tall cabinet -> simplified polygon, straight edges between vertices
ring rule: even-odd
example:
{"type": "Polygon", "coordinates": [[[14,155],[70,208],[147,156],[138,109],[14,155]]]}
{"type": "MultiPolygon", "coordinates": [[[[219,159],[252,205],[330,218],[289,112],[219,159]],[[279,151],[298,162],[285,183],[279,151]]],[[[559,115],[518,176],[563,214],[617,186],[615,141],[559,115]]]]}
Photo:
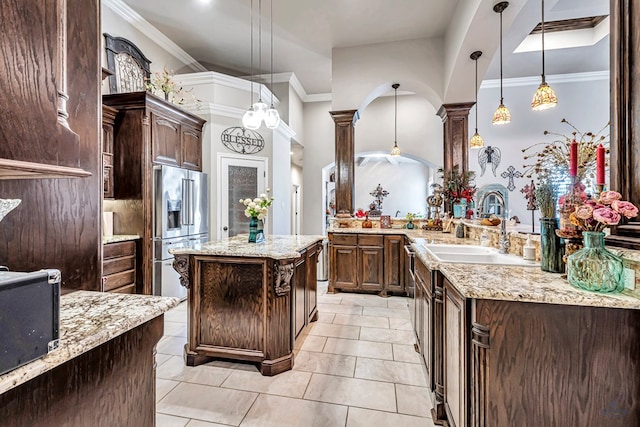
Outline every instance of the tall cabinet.
{"type": "Polygon", "coordinates": [[[153,165],[158,164],[176,166],[198,171],[202,171],[202,131],[205,121],[173,104],[147,92],[132,92],[103,96],[103,104],[118,111],[113,130],[114,143],[113,164],[113,196],[116,201],[122,201],[118,208],[126,211],[119,214],[134,220],[119,224],[117,232],[123,234],[137,234],[141,235],[140,260],[137,279],[139,284],[138,291],[145,294],[152,294],[153,250],[153,165]]]}

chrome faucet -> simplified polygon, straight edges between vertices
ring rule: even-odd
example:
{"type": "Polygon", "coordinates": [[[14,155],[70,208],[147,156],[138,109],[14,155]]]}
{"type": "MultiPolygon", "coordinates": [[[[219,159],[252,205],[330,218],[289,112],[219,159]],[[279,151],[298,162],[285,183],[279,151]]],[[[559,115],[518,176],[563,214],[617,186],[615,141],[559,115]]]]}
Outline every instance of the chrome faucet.
{"type": "Polygon", "coordinates": [[[504,198],[500,192],[494,190],[484,193],[482,197],[479,201],[478,212],[479,210],[479,217],[482,217],[484,205],[485,198],[490,195],[494,195],[496,198],[501,208],[502,213],[501,224],[501,232],[499,242],[499,253],[504,254],[508,254],[510,247],[510,241],[506,231],[506,226],[507,216],[505,203],[504,198]]]}
{"type": "Polygon", "coordinates": [[[399,213],[400,213],[400,210],[397,210],[394,216],[396,218],[397,218],[399,213]]]}

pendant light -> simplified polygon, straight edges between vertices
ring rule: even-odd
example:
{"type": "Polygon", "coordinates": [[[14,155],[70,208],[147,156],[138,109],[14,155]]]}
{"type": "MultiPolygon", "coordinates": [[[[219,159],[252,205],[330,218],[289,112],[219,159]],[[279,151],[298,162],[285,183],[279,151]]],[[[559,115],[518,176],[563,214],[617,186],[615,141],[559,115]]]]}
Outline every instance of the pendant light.
{"type": "Polygon", "coordinates": [[[273,101],[273,0],[271,0],[270,7],[270,63],[271,85],[271,104],[269,108],[265,113],[264,120],[265,124],[268,129],[276,129],[279,125],[280,121],[280,117],[278,111],[274,106],[273,101]]]}
{"type": "Polygon", "coordinates": [[[558,101],[554,90],[545,82],[545,59],[544,36],[544,0],[542,0],[542,14],[541,29],[542,51],[542,81],[535,93],[531,103],[532,110],[536,111],[540,111],[555,107],[558,101]]]}
{"type": "Polygon", "coordinates": [[[400,85],[396,83],[392,84],[392,86],[395,92],[394,95],[395,104],[394,113],[394,145],[391,151],[391,156],[400,156],[401,152],[397,144],[397,90],[400,85]]]}
{"type": "Polygon", "coordinates": [[[504,1],[496,4],[493,8],[493,11],[500,14],[500,104],[494,114],[493,117],[492,123],[498,125],[508,124],[511,120],[511,114],[504,104],[503,99],[503,54],[502,17],[502,13],[508,6],[510,2],[504,1]]]}
{"type": "MultiPolygon", "coordinates": [[[[262,61],[261,63],[262,45],[261,41],[262,32],[261,27],[262,15],[261,8],[262,0],[258,0],[259,15],[258,20],[258,57],[258,66],[259,74],[263,73],[262,72],[262,61]]],[[[253,109],[259,117],[259,122],[263,122],[262,121],[268,108],[267,104],[263,102],[261,98],[262,90],[262,83],[260,83],[258,92],[259,98],[257,102],[253,104],[253,109]]]]}
{"type": "Polygon", "coordinates": [[[469,148],[474,149],[480,148],[484,146],[484,142],[483,138],[479,135],[478,130],[478,102],[477,98],[478,88],[478,64],[477,62],[482,53],[481,51],[475,51],[469,56],[475,63],[475,104],[476,108],[475,115],[475,132],[471,139],[469,143],[469,148]]]}
{"type": "Polygon", "coordinates": [[[253,104],[253,81],[254,77],[253,75],[254,71],[253,62],[253,42],[254,38],[253,33],[253,0],[250,0],[250,35],[251,39],[250,44],[251,70],[251,85],[250,89],[251,95],[251,105],[247,111],[244,114],[242,118],[243,127],[253,130],[257,130],[260,126],[261,119],[254,109],[253,104]]]}

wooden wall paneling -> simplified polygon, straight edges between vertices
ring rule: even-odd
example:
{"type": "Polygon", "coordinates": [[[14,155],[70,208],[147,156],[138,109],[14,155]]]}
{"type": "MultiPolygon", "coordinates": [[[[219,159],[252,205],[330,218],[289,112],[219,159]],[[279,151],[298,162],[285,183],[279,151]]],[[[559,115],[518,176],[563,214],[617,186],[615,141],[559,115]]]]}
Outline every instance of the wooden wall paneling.
{"type": "Polygon", "coordinates": [[[640,352],[640,313],[636,310],[485,300],[478,300],[476,306],[473,322],[489,330],[490,346],[486,348],[486,370],[476,372],[474,387],[479,390],[487,389],[486,423],[470,425],[501,426],[529,425],[532,419],[539,425],[547,425],[627,427],[640,425],[640,361],[637,356],[640,352]]]}
{"type": "MultiPolygon", "coordinates": [[[[640,48],[640,8],[637,3],[630,0],[610,0],[610,86],[611,90],[610,105],[610,188],[622,193],[623,199],[628,200],[638,206],[640,205],[640,146],[637,141],[640,136],[640,66],[637,60],[637,53],[640,48]]],[[[607,238],[607,244],[636,249],[640,249],[640,218],[635,218],[624,225],[612,228],[612,236],[607,238]]]]}
{"type": "Polygon", "coordinates": [[[336,212],[339,213],[343,212],[351,214],[354,212],[355,195],[355,133],[353,119],[358,110],[330,111],[330,113],[335,125],[335,147],[336,181],[335,191],[336,201],[336,212]]]}
{"type": "Polygon", "coordinates": [[[155,347],[163,332],[164,321],[161,315],[51,370],[40,375],[21,386],[0,395],[0,427],[42,426],[155,426],[155,347]]]}
{"type": "Polygon", "coordinates": [[[0,79],[0,99],[3,106],[0,112],[0,157],[78,167],[92,173],[88,178],[0,181],[0,193],[3,198],[19,198],[23,201],[0,225],[0,262],[15,271],[30,271],[45,268],[61,269],[63,287],[99,291],[101,272],[101,233],[102,167],[100,137],[100,117],[99,2],[74,0],[61,1],[27,2],[17,1],[3,2],[0,17],[4,23],[0,38],[0,55],[4,56],[0,70],[4,78],[0,79]],[[59,26],[66,22],[66,46],[70,47],[66,53],[68,123],[73,132],[58,122],[58,92],[60,57],[57,45],[59,26]],[[13,67],[21,67],[18,74],[13,67]],[[1,69],[8,64],[12,69],[1,69]],[[67,9],[73,13],[62,13],[67,9]]]}

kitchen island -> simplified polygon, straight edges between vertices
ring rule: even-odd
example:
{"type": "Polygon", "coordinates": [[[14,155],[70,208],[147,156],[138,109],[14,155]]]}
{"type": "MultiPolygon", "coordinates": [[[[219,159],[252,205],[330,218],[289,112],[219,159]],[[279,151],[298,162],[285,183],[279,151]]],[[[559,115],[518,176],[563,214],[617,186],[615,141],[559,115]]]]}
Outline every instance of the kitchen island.
{"type": "Polygon", "coordinates": [[[270,376],[292,369],[294,360],[293,345],[295,340],[309,323],[317,319],[316,288],[316,265],[324,236],[267,236],[263,243],[248,243],[246,234],[231,238],[169,251],[175,256],[174,267],[181,276],[181,284],[188,289],[188,333],[185,355],[187,365],[194,366],[204,363],[214,358],[223,358],[257,363],[262,374],[270,376]]]}
{"type": "Polygon", "coordinates": [[[155,347],[163,332],[163,313],[178,304],[178,299],[171,298],[77,291],[60,296],[60,342],[58,348],[45,356],[0,376],[0,426],[29,426],[33,425],[68,426],[111,425],[155,426],[155,347]]]}

